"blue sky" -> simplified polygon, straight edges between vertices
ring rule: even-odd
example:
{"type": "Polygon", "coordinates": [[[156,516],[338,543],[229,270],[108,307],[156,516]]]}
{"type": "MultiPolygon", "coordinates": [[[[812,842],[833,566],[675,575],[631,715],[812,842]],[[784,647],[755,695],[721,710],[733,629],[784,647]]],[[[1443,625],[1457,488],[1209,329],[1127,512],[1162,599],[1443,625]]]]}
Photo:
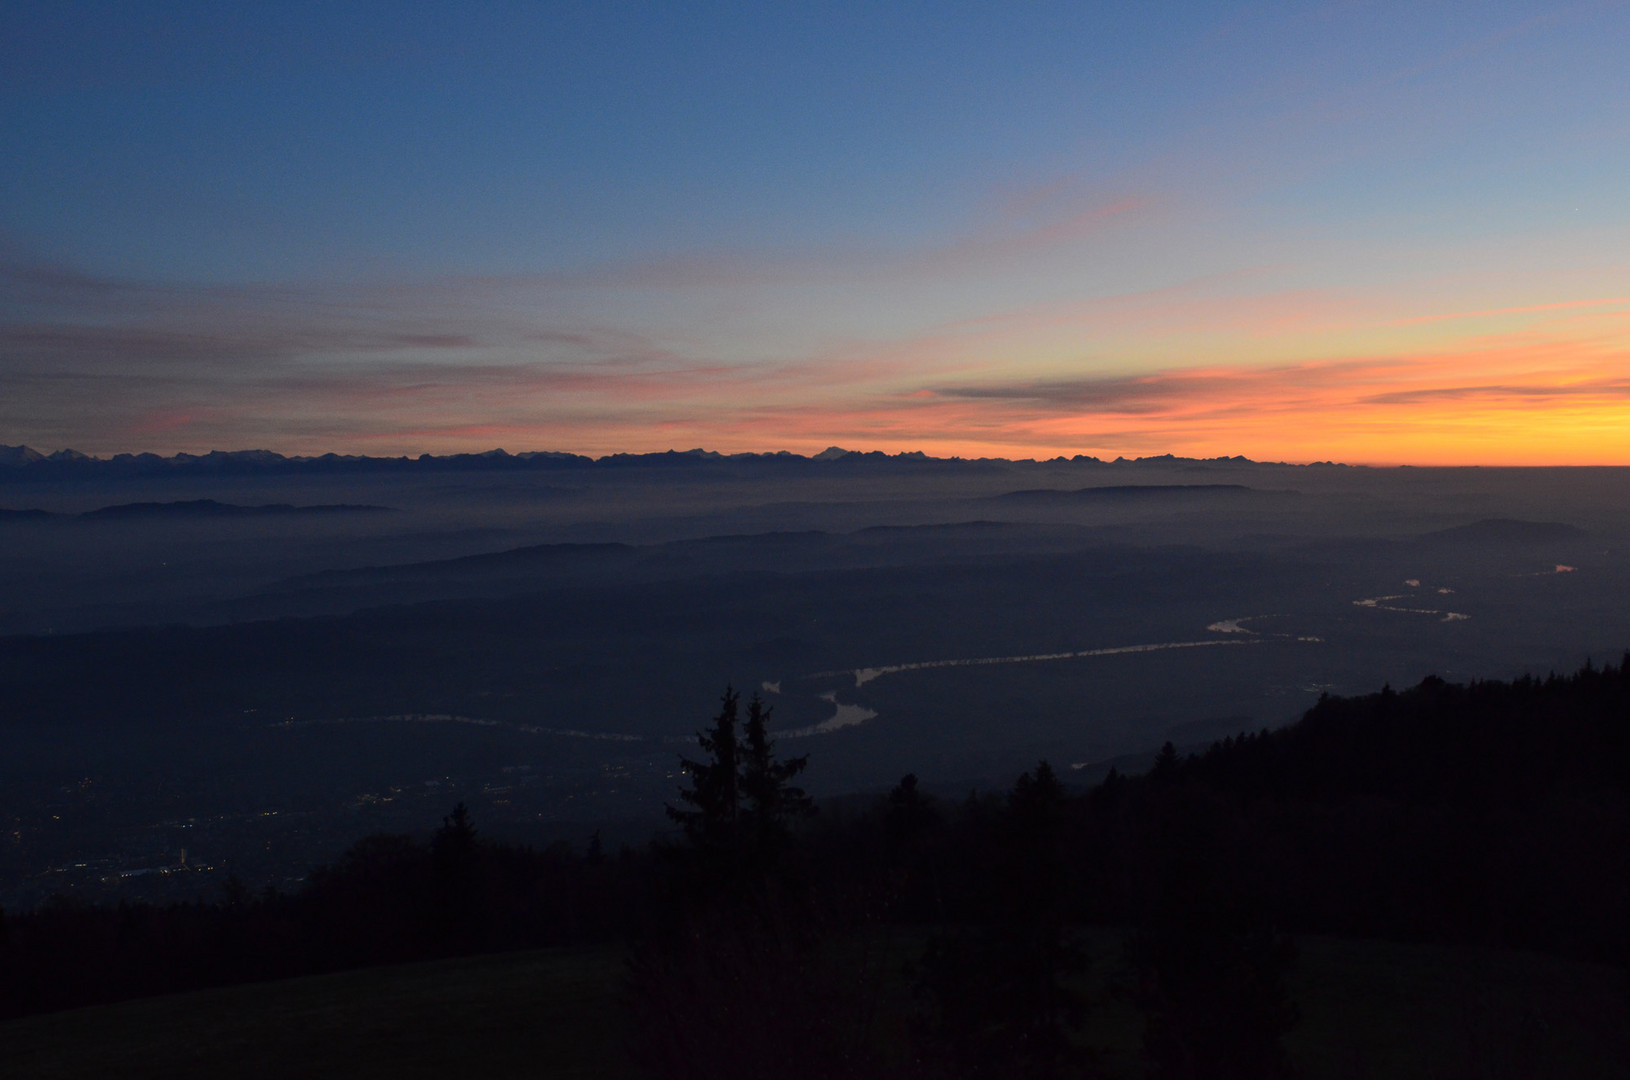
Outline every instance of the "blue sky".
{"type": "Polygon", "coordinates": [[[103,451],[258,446],[290,451],[464,449],[819,449],[826,444],[971,453],[1241,452],[1257,456],[1433,460],[1622,460],[1627,442],[1624,298],[1630,294],[1630,12],[1624,4],[1029,4],[10,4],[0,24],[0,441],[103,451]],[[1312,425],[1289,439],[1283,409],[1291,386],[1312,425]]]}

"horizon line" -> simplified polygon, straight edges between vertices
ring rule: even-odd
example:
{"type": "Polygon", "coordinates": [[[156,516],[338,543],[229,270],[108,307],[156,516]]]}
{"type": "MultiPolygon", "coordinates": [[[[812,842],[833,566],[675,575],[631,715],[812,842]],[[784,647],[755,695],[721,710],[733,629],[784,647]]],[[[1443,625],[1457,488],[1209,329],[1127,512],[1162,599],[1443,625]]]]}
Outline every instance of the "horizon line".
{"type": "Polygon", "coordinates": [[[289,454],[264,448],[190,452],[123,451],[104,456],[85,453],[66,447],[48,453],[24,444],[0,444],[0,468],[24,468],[35,464],[76,465],[143,463],[166,463],[178,466],[215,462],[289,464],[325,462],[432,462],[462,459],[512,460],[517,462],[557,460],[594,464],[644,458],[688,458],[701,461],[799,460],[809,462],[831,462],[850,458],[979,464],[1076,464],[1125,465],[1172,462],[1293,467],[1493,469],[1548,468],[1622,468],[1630,466],[1607,464],[1486,464],[1482,463],[1346,462],[1329,459],[1298,461],[1253,459],[1244,455],[1188,456],[1171,453],[1109,458],[1086,454],[1017,458],[990,455],[975,457],[961,455],[937,456],[918,450],[852,450],[834,445],[810,455],[786,450],[752,451],[719,451],[698,447],[685,450],[617,451],[596,455],[564,450],[531,450],[512,452],[500,447],[480,451],[428,452],[377,455],[329,451],[319,454],[289,454]]]}

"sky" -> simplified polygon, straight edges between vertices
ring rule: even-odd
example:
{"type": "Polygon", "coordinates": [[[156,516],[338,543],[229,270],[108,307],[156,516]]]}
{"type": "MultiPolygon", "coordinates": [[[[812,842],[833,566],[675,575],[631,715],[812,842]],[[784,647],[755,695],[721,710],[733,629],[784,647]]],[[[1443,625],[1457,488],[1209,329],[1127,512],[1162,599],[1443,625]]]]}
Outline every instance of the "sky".
{"type": "Polygon", "coordinates": [[[816,452],[828,446],[978,457],[1177,455],[1377,464],[1630,464],[1630,3],[1215,3],[162,3],[5,2],[0,18],[0,443],[98,454],[264,448],[291,454],[557,450],[593,454],[679,449],[816,452]]]}

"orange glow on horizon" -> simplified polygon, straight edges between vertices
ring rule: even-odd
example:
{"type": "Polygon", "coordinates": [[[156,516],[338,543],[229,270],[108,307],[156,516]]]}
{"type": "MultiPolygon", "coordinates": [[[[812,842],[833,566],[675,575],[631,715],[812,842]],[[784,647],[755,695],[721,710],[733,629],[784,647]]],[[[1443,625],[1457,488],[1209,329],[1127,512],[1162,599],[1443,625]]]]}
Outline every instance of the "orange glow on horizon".
{"type": "Polygon", "coordinates": [[[957,457],[1152,456],[1165,453],[1200,458],[1242,455],[1257,460],[1385,465],[1630,465],[1630,351],[1614,342],[1545,342],[1515,336],[1436,354],[1263,367],[1215,366],[1109,378],[1041,378],[1004,385],[980,384],[902,390],[858,406],[851,403],[746,405],[721,423],[670,421],[631,437],[649,449],[698,444],[721,450],[786,449],[810,454],[835,443],[853,449],[912,450],[957,457]]]}
{"type": "Polygon", "coordinates": [[[1302,291],[1266,291],[1228,300],[1197,287],[1032,308],[936,326],[887,342],[857,341],[798,356],[731,361],[660,348],[612,363],[561,363],[493,352],[480,363],[393,358],[362,366],[269,371],[254,384],[254,399],[199,393],[185,410],[156,395],[146,402],[122,399],[123,424],[107,426],[109,445],[74,447],[96,453],[262,447],[292,454],[400,454],[551,450],[598,456],[702,447],[721,452],[919,451],[942,457],[1247,457],[1255,460],[1390,465],[1630,465],[1630,315],[1619,298],[1484,307],[1441,304],[1451,314],[1399,318],[1402,301],[1302,291]]]}

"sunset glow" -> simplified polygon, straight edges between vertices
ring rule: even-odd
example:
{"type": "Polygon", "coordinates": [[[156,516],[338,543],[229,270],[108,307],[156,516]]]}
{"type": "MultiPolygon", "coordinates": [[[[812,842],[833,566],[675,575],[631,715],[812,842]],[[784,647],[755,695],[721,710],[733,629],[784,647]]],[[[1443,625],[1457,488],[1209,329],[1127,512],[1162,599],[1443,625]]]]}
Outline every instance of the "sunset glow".
{"type": "Polygon", "coordinates": [[[287,453],[564,450],[592,454],[677,448],[813,453],[829,446],[979,457],[1184,455],[1383,464],[1630,464],[1630,87],[1617,43],[1630,38],[1624,7],[1314,8],[1228,16],[1196,6],[1165,19],[1086,16],[1066,5],[1014,21],[993,6],[937,21],[843,9],[819,25],[724,9],[677,22],[656,8],[567,15],[523,8],[473,23],[433,12],[384,28],[342,5],[316,29],[274,7],[206,18],[207,7],[119,11],[97,22],[20,4],[0,28],[0,129],[13,152],[0,165],[0,443],[98,453],[264,447],[287,453]]]}

